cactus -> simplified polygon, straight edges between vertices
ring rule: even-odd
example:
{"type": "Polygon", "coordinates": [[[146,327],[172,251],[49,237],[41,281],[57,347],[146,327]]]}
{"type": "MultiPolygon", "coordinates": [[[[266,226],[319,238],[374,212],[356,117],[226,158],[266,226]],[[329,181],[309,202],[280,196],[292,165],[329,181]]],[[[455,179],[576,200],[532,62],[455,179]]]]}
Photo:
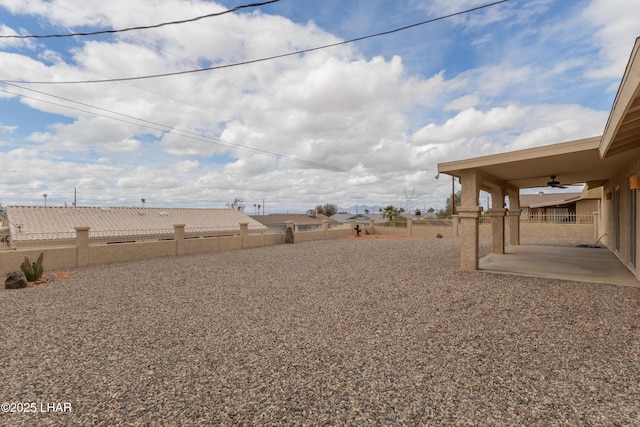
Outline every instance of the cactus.
{"type": "Polygon", "coordinates": [[[32,282],[40,279],[43,273],[43,264],[42,266],[43,258],[43,253],[41,253],[38,258],[36,262],[31,263],[28,257],[25,256],[24,262],[19,266],[24,273],[28,281],[32,282]]]}

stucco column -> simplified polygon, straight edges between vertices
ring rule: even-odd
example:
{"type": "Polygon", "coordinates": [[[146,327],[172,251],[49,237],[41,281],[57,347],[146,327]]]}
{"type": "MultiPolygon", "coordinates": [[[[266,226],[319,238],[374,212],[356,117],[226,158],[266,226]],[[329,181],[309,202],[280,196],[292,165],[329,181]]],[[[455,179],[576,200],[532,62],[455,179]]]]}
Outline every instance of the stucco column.
{"type": "Polygon", "coordinates": [[[407,233],[412,236],[413,234],[413,219],[411,218],[407,218],[407,233]]]}
{"type": "Polygon", "coordinates": [[[491,208],[489,210],[492,221],[492,253],[497,254],[505,254],[505,219],[506,209],[502,208],[491,208]]]}
{"type": "Polygon", "coordinates": [[[323,220],[321,221],[322,223],[323,239],[326,240],[327,238],[327,234],[329,223],[329,221],[327,220],[323,220]]]}
{"type": "Polygon", "coordinates": [[[459,219],[459,215],[452,215],[452,237],[457,237],[460,235],[459,232],[459,223],[460,223],[459,219]]]}
{"type": "Polygon", "coordinates": [[[77,265],[80,267],[89,265],[89,233],[90,227],[86,226],[80,227],[75,227],[76,233],[77,260],[77,265]]]}
{"type": "Polygon", "coordinates": [[[507,213],[508,217],[509,231],[509,245],[520,245],[520,225],[521,209],[514,210],[510,208],[507,213]]]}
{"type": "Polygon", "coordinates": [[[174,224],[174,239],[176,243],[176,256],[184,255],[184,248],[185,230],[186,224],[174,224]]]}
{"type": "Polygon", "coordinates": [[[248,225],[250,225],[246,222],[241,222],[243,223],[239,223],[240,227],[240,233],[242,240],[242,248],[244,249],[246,246],[246,241],[248,237],[248,225]]]}
{"type": "Polygon", "coordinates": [[[459,206],[457,210],[459,216],[460,226],[460,242],[461,270],[479,270],[479,220],[481,209],[479,206],[459,206]]]}
{"type": "Polygon", "coordinates": [[[509,245],[520,245],[520,219],[522,210],[520,208],[519,189],[515,188],[507,189],[507,194],[509,198],[509,208],[508,212],[509,226],[509,245]]]}
{"type": "Polygon", "coordinates": [[[594,239],[599,239],[599,225],[600,217],[599,212],[595,211],[594,213],[593,211],[593,222],[594,226],[593,229],[594,235],[594,239]]]}
{"type": "Polygon", "coordinates": [[[369,219],[369,232],[372,234],[374,234],[375,228],[375,220],[373,219],[369,219]]]}
{"type": "Polygon", "coordinates": [[[464,171],[461,175],[460,180],[462,185],[461,196],[461,205],[457,210],[460,222],[460,243],[461,265],[462,270],[479,270],[479,219],[482,209],[479,205],[480,177],[479,170],[474,169],[464,171]]]}

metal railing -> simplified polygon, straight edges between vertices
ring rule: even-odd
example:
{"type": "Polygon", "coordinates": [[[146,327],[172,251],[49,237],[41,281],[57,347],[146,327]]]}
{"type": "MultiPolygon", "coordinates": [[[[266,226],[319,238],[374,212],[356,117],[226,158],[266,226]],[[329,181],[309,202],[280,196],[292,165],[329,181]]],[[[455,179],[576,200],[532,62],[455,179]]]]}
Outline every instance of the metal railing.
{"type": "MultiPolygon", "coordinates": [[[[240,234],[240,228],[236,226],[214,227],[190,227],[186,226],[185,229],[185,238],[199,238],[218,237],[238,235],[240,234]]],[[[253,230],[250,228],[248,229],[249,234],[254,234],[262,232],[262,230],[253,230]]]]}
{"type": "Polygon", "coordinates": [[[594,224],[594,217],[593,213],[577,213],[555,212],[538,213],[520,216],[520,222],[537,223],[556,223],[579,224],[594,224]]]}
{"type": "Polygon", "coordinates": [[[452,226],[453,222],[452,218],[426,218],[422,219],[413,219],[413,226],[437,226],[441,227],[452,226]]]}
{"type": "Polygon", "coordinates": [[[155,240],[170,240],[174,239],[174,229],[151,229],[149,230],[107,230],[97,231],[89,230],[89,239],[90,243],[106,243],[110,244],[115,243],[124,243],[155,240]]]}

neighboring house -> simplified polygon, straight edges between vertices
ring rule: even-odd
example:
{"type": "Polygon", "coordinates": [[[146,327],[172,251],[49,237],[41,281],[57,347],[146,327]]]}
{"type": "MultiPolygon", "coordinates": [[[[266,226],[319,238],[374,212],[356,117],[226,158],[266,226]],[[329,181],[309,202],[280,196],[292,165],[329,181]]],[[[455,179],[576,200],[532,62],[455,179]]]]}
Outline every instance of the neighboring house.
{"type": "Polygon", "coordinates": [[[387,222],[387,219],[380,214],[352,214],[348,213],[346,214],[334,214],[331,218],[338,222],[342,224],[349,224],[351,220],[355,220],[357,225],[361,225],[368,226],[371,220],[373,219],[375,224],[382,224],[387,222]]]}
{"type": "Polygon", "coordinates": [[[293,222],[294,228],[294,232],[303,231],[319,231],[323,229],[323,221],[327,220],[329,228],[333,228],[339,224],[338,222],[327,216],[322,214],[318,214],[314,216],[303,214],[270,214],[266,215],[255,215],[250,217],[269,228],[269,232],[284,232],[287,222],[293,222]]]}
{"type": "Polygon", "coordinates": [[[194,237],[231,235],[240,233],[240,223],[248,223],[249,233],[263,233],[267,231],[266,227],[238,210],[228,209],[106,207],[26,206],[8,206],[6,210],[6,215],[3,221],[3,233],[9,236],[9,244],[13,247],[26,244],[41,243],[45,244],[68,243],[75,239],[75,227],[90,227],[89,234],[90,239],[114,243],[141,240],[152,238],[170,239],[174,236],[174,225],[185,224],[185,238],[194,237]]]}
{"type": "Polygon", "coordinates": [[[491,253],[504,253],[505,223],[509,224],[509,242],[513,245],[520,244],[520,189],[548,186],[548,182],[557,180],[561,184],[585,183],[586,190],[601,194],[600,201],[600,213],[596,233],[603,238],[599,241],[609,248],[626,267],[640,279],[638,252],[640,236],[637,231],[639,222],[637,193],[640,188],[640,38],[637,38],[605,128],[601,136],[512,152],[438,164],[438,172],[461,177],[462,189],[461,205],[458,209],[461,234],[461,269],[466,270],[478,270],[479,263],[478,219],[482,210],[479,206],[479,193],[481,189],[489,192],[494,202],[489,210],[492,218],[491,253]],[[505,195],[509,197],[509,210],[504,208],[505,195]],[[504,221],[506,215],[511,221],[504,221]]]}
{"type": "Polygon", "coordinates": [[[548,193],[540,192],[536,194],[520,194],[520,205],[521,213],[520,217],[521,221],[552,222],[593,223],[594,219],[594,212],[599,212],[601,192],[569,193],[548,193]]]}

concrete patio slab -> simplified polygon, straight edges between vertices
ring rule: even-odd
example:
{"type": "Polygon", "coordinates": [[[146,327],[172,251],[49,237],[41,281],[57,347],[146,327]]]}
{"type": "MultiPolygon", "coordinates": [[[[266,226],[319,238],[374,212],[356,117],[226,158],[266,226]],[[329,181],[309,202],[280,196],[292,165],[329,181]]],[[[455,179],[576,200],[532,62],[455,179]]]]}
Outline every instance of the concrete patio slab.
{"type": "Polygon", "coordinates": [[[640,283],[631,272],[617,258],[608,248],[567,247],[530,245],[520,245],[518,246],[507,246],[504,254],[490,254],[480,259],[480,270],[492,272],[551,278],[637,287],[640,287],[640,283]]]}

